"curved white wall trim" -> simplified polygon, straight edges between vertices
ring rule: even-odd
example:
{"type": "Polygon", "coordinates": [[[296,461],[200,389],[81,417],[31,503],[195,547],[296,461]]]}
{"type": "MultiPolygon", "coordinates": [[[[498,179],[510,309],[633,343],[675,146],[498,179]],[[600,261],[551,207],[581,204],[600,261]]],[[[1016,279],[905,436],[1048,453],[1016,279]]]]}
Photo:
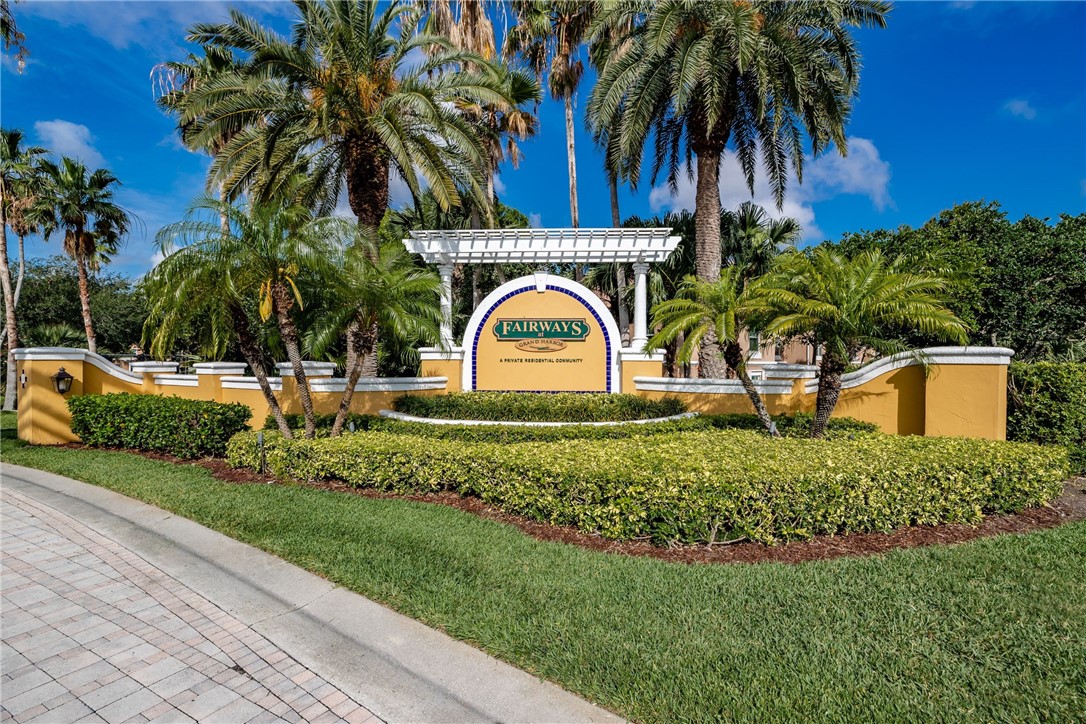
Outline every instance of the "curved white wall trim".
{"type": "Polygon", "coordinates": [[[19,348],[14,351],[16,360],[37,361],[81,361],[91,364],[100,370],[118,379],[138,385],[142,384],[142,375],[136,374],[123,369],[101,356],[84,349],[80,349],[57,347],[48,347],[44,348],[19,348]]]}
{"type": "Polygon", "coordinates": [[[500,286],[488,295],[474,311],[467,324],[463,338],[464,361],[462,371],[462,389],[466,391],[474,390],[474,368],[473,343],[480,328],[493,310],[506,296],[530,287],[528,294],[536,293],[538,287],[552,287],[572,293],[591,309],[601,325],[610,345],[610,358],[607,362],[610,370],[611,392],[621,392],[621,376],[619,372],[619,354],[621,339],[618,328],[610,312],[599,297],[585,286],[572,280],[548,274],[535,274],[514,279],[500,286]]]}
{"type": "Polygon", "coordinates": [[[380,416],[407,422],[417,422],[438,425],[457,425],[478,426],[483,425],[529,427],[545,427],[586,426],[591,427],[644,424],[677,420],[691,418],[697,416],[698,412],[689,412],[666,417],[639,420],[594,422],[531,422],[497,421],[463,420],[418,417],[388,410],[380,410],[380,416]]]}
{"type": "Polygon", "coordinates": [[[197,375],[243,375],[247,367],[247,363],[241,362],[229,362],[218,361],[214,362],[208,362],[196,363],[192,365],[197,375]]]}
{"type": "MultiPolygon", "coordinates": [[[[711,379],[652,377],[636,376],[634,380],[636,390],[682,393],[732,394],[747,395],[739,379],[711,379]]],[[[784,380],[754,380],[754,386],[760,394],[789,394],[792,390],[792,382],[784,380]]]]}
{"type": "MultiPolygon", "coordinates": [[[[1011,349],[998,347],[934,347],[910,352],[906,352],[879,359],[859,369],[842,376],[842,389],[847,389],[861,385],[882,375],[907,367],[922,364],[917,358],[918,354],[925,364],[956,365],[966,364],[975,365],[1008,365],[1015,352],[1011,349]]],[[[805,384],[805,391],[809,393],[817,391],[819,381],[811,380],[805,384]]]]}

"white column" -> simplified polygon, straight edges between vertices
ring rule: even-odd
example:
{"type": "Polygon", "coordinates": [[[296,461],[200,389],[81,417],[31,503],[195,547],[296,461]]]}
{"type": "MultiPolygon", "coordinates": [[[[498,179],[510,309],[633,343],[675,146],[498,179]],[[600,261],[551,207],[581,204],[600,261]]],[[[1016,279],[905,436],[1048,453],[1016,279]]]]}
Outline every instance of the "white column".
{"type": "Polygon", "coordinates": [[[636,276],[635,293],[634,333],[630,347],[637,352],[643,350],[647,340],[647,275],[649,268],[649,264],[645,262],[636,262],[632,266],[636,276]]]}
{"type": "Polygon", "coordinates": [[[442,317],[440,333],[442,346],[454,347],[452,327],[453,314],[452,309],[452,287],[453,263],[438,264],[439,272],[442,284],[441,301],[441,309],[442,317]]]}

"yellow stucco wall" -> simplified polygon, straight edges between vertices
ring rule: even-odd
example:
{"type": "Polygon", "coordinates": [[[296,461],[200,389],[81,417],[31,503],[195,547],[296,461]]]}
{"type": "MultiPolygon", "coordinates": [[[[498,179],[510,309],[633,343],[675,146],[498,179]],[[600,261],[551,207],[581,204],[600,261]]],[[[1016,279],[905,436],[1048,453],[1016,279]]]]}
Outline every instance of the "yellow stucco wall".
{"type": "MultiPolygon", "coordinates": [[[[843,390],[834,416],[848,416],[877,424],[886,433],[1006,439],[1007,371],[1006,364],[932,364],[925,369],[916,365],[890,369],[858,385],[843,390]]],[[[33,444],[53,444],[74,441],[66,400],[54,391],[51,378],[62,365],[74,378],[69,395],[127,392],[242,403],[254,411],[249,424],[259,428],[269,412],[260,390],[223,388],[220,375],[199,375],[195,388],[154,382],[154,373],[146,373],[138,383],[106,373],[89,361],[77,359],[19,359],[16,366],[19,377],[18,437],[33,444]]],[[[752,412],[752,406],[745,394],[696,393],[637,390],[633,378],[659,376],[661,363],[650,360],[628,360],[621,371],[623,391],[657,399],[670,395],[682,399],[692,411],[711,414],[752,412]]],[[[816,393],[805,391],[806,380],[793,380],[791,393],[762,395],[770,414],[790,414],[814,410],[816,393]]],[[[375,414],[389,408],[402,391],[367,390],[355,392],[350,410],[363,414],[375,414]]],[[[448,376],[451,388],[459,389],[459,361],[438,360],[424,362],[423,371],[426,376],[448,376]]],[[[282,378],[282,391],[276,394],[287,413],[302,411],[293,377],[282,378]]],[[[316,412],[329,415],[338,409],[341,392],[313,392],[316,412]]],[[[443,394],[446,388],[419,390],[411,394],[443,394]]]]}

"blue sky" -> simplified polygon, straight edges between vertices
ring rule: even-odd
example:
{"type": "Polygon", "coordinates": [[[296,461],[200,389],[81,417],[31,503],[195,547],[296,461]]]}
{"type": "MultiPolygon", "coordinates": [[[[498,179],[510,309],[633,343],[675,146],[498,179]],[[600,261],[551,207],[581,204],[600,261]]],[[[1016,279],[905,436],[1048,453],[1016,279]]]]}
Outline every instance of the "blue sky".
{"type": "MultiPolygon", "coordinates": [[[[839,238],[843,232],[908,224],[915,226],[956,203],[978,199],[999,200],[1014,220],[1026,214],[1043,217],[1086,212],[1086,2],[902,2],[893,9],[888,28],[857,33],[864,60],[861,89],[848,130],[851,151],[846,159],[832,153],[809,160],[802,185],[792,184],[782,212],[802,222],[808,242],[839,238]]],[[[284,2],[76,2],[24,0],[13,7],[32,54],[21,76],[7,56],[0,71],[0,123],[25,130],[30,141],[111,169],[124,183],[119,200],[143,220],[112,268],[136,276],[152,265],[154,232],[181,217],[192,198],[202,191],[207,159],[182,148],[175,139],[172,121],[156,109],[150,75],[156,63],[185,55],[184,29],[194,21],[223,19],[228,6],[238,6],[285,30],[292,7],[284,2]]],[[[519,169],[504,168],[498,184],[502,199],[546,227],[569,224],[564,125],[561,104],[547,99],[540,108],[541,134],[523,147],[526,156],[519,169]]],[[[580,125],[577,140],[581,226],[610,225],[608,195],[598,156],[580,125]]],[[[621,213],[647,216],[693,205],[693,187],[683,183],[676,196],[644,179],[637,191],[621,191],[621,213]]],[[[720,189],[726,207],[751,198],[727,159],[720,189]]],[[[56,254],[60,245],[31,240],[30,255],[56,254]]],[[[585,76],[577,108],[580,121],[593,76],[585,76]]],[[[772,208],[767,189],[759,183],[754,199],[772,208]]],[[[401,188],[394,200],[406,201],[401,188]]]]}

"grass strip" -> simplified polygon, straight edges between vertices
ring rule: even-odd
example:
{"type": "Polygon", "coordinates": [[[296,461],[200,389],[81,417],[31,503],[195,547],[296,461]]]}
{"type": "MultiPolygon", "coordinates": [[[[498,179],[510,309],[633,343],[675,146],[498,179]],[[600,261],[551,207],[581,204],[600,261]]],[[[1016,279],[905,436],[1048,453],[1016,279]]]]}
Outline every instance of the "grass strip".
{"type": "Polygon", "coordinates": [[[294,486],[235,485],[215,480],[203,467],[154,461],[127,453],[24,446],[10,439],[0,442],[2,460],[76,478],[154,504],[280,556],[638,721],[797,720],[1073,720],[1083,715],[1086,696],[1086,523],[1031,534],[985,539],[958,546],[907,550],[882,556],[795,565],[681,565],[602,554],[535,540],[512,528],[447,507],[397,500],[376,500],[294,486]]]}

